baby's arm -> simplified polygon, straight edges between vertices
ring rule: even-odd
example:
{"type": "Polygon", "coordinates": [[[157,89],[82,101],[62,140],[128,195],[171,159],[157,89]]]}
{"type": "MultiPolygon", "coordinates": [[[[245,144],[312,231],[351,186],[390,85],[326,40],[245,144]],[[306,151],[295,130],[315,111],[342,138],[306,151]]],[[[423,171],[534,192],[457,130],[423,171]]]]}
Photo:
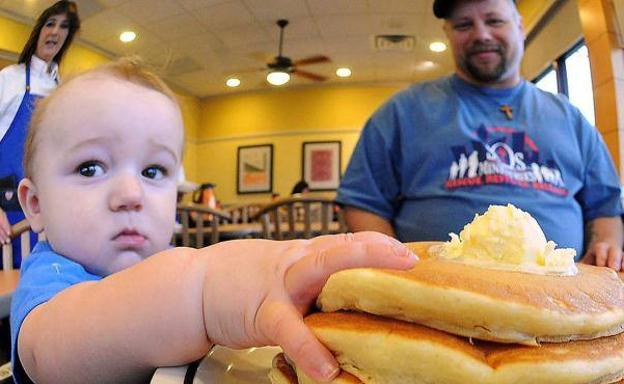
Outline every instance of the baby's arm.
{"type": "Polygon", "coordinates": [[[341,269],[368,266],[395,268],[409,268],[414,264],[408,250],[395,240],[376,233],[359,233],[347,235],[327,236],[315,239],[278,242],[262,240],[249,240],[225,242],[201,250],[175,249],[160,253],[139,264],[96,283],[83,283],[68,289],[32,311],[25,319],[20,331],[18,352],[23,366],[34,381],[67,383],[140,381],[148,378],[154,367],[187,363],[203,356],[212,343],[235,347],[242,347],[279,344],[294,361],[313,377],[325,380],[338,371],[335,360],[303,324],[301,314],[310,307],[330,273],[341,269]]]}

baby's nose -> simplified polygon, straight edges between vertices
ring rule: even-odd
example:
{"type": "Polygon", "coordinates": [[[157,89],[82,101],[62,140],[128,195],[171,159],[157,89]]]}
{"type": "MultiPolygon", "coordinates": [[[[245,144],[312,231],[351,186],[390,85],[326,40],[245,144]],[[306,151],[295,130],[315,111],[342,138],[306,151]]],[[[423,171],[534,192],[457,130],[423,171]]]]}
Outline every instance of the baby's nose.
{"type": "Polygon", "coordinates": [[[123,175],[112,180],[112,189],[110,195],[110,207],[113,211],[128,210],[139,210],[143,207],[144,193],[144,188],[139,176],[127,175],[123,175]]]}

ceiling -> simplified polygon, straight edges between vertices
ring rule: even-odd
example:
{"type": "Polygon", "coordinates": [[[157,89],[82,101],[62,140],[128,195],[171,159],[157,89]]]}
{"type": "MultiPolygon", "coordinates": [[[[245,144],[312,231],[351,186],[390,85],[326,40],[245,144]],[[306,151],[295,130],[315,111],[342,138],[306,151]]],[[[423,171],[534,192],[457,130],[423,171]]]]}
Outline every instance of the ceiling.
{"type": "MultiPolygon", "coordinates": [[[[431,10],[433,0],[77,0],[82,26],[78,41],[111,57],[137,53],[157,68],[162,68],[166,80],[190,94],[199,97],[268,88],[263,68],[278,52],[279,30],[275,23],[278,18],[288,18],[291,24],[285,29],[284,54],[294,60],[320,54],[330,57],[332,62],[312,65],[301,68],[329,77],[326,83],[371,83],[412,82],[448,73],[453,69],[449,52],[435,53],[427,49],[432,40],[445,40],[440,21],[433,17],[431,10]],[[375,48],[376,35],[406,35],[414,37],[412,48],[408,50],[401,44],[392,44],[386,49],[375,48]],[[118,37],[121,32],[130,29],[139,35],[134,42],[123,44],[118,37]],[[348,80],[335,77],[335,69],[340,66],[349,66],[354,74],[348,80]],[[238,76],[243,83],[233,90],[224,85],[229,76],[238,76]]],[[[56,0],[0,0],[0,14],[32,25],[38,14],[56,0]]],[[[294,77],[286,87],[316,85],[311,80],[294,77]]]]}

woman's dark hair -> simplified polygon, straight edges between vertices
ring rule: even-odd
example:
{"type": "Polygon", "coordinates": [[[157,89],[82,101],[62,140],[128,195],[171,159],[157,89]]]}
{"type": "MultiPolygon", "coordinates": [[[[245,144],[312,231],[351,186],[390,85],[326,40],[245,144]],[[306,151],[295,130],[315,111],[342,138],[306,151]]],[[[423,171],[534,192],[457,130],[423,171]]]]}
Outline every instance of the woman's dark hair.
{"type": "Polygon", "coordinates": [[[291,192],[291,195],[298,194],[300,194],[306,191],[307,190],[309,190],[309,186],[307,182],[305,180],[301,180],[296,183],[291,192]]]}
{"type": "Polygon", "coordinates": [[[31,58],[35,54],[40,33],[46,22],[50,17],[63,14],[67,15],[68,27],[68,35],[62,47],[52,60],[60,65],[63,55],[71,44],[76,33],[80,27],[80,21],[75,2],[66,0],[62,0],[57,2],[42,12],[37,21],[19,57],[18,63],[30,64],[31,58]]]}

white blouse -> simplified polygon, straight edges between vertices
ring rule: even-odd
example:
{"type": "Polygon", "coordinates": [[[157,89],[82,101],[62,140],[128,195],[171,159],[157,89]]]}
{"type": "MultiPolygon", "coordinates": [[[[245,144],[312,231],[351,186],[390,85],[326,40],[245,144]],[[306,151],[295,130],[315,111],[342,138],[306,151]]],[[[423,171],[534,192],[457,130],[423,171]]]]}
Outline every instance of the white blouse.
{"type": "MultiPolygon", "coordinates": [[[[25,92],[26,77],[24,64],[16,64],[3,68],[0,72],[0,141],[8,130],[16,114],[25,92]]],[[[48,72],[46,62],[33,55],[31,59],[30,72],[31,93],[35,95],[46,96],[52,92],[58,86],[56,81],[58,69],[56,63],[52,62],[50,71],[48,72]]]]}

